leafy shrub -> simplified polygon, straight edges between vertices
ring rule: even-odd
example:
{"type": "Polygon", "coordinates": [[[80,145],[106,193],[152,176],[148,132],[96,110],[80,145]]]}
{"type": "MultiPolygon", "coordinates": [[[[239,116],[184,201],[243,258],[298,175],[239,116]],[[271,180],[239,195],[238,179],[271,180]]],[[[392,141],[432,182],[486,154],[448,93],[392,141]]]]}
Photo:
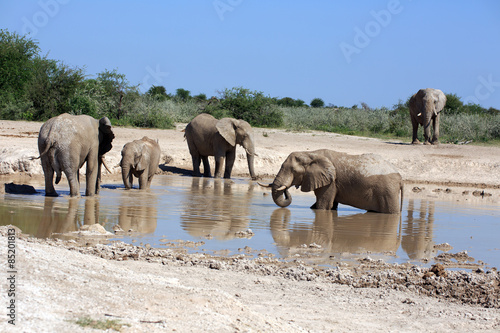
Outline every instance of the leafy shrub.
{"type": "Polygon", "coordinates": [[[152,85],[149,90],[145,93],[148,95],[158,100],[162,101],[166,100],[171,97],[167,94],[166,89],[164,86],[156,86],[152,85]]]}
{"type": "Polygon", "coordinates": [[[311,107],[317,108],[321,108],[324,107],[325,104],[323,100],[319,98],[314,98],[311,102],[311,104],[310,102],[311,107]]]}
{"type": "Polygon", "coordinates": [[[283,123],[283,117],[282,113],[272,98],[264,96],[262,92],[253,91],[240,87],[236,87],[219,92],[220,98],[218,102],[207,105],[204,111],[212,115],[217,118],[226,117],[232,117],[238,119],[243,119],[253,126],[264,127],[281,127],[283,123]]]}

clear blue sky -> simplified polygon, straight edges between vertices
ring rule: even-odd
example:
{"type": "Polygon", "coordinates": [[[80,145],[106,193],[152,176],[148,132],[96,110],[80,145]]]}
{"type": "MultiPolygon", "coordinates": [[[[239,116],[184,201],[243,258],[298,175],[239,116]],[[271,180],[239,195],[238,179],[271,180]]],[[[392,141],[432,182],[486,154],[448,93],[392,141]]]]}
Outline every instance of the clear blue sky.
{"type": "Polygon", "coordinates": [[[247,0],[131,1],[58,0],[14,1],[0,0],[0,28],[23,34],[30,32],[32,38],[38,41],[43,53],[70,66],[85,67],[88,75],[92,76],[106,69],[125,74],[131,84],[140,84],[143,92],[153,85],[163,85],[172,94],[178,88],[190,89],[192,96],[203,92],[209,97],[217,94],[217,90],[239,86],[263,92],[269,96],[299,98],[309,103],[315,96],[337,106],[350,106],[364,102],[371,107],[391,107],[400,100],[405,100],[419,89],[430,87],[457,94],[464,101],[500,109],[500,1],[428,1],[424,0],[342,1],[247,0]]]}

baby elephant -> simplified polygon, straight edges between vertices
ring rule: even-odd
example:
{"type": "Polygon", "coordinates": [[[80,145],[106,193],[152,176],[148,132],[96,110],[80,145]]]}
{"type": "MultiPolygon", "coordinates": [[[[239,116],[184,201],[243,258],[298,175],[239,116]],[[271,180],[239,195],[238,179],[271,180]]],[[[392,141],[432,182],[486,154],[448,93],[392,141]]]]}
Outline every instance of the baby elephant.
{"type": "Polygon", "coordinates": [[[153,177],[158,167],[160,158],[160,147],[157,141],[150,139],[146,136],[141,139],[133,141],[125,144],[121,152],[122,158],[120,162],[120,166],[122,170],[122,178],[126,189],[132,188],[133,180],[133,176],[139,177],[139,189],[145,189],[149,188],[153,177]]]}
{"type": "Polygon", "coordinates": [[[279,207],[287,207],[293,201],[288,189],[292,186],[300,187],[303,192],[315,191],[316,203],[310,208],[315,209],[336,210],[339,203],[379,213],[399,213],[402,207],[403,197],[403,186],[402,177],[392,164],[384,160],[378,155],[372,154],[352,155],[324,149],[315,151],[295,152],[291,153],[283,163],[272,184],[262,186],[271,187],[273,200],[279,207]],[[401,191],[401,201],[398,200],[401,191]]]}

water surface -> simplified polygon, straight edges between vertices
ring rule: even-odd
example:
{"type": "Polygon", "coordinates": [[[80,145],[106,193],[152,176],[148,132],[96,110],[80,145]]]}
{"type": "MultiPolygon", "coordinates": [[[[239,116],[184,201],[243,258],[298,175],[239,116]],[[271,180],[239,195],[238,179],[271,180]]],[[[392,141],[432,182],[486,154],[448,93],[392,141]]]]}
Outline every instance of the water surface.
{"type": "Polygon", "coordinates": [[[124,231],[133,230],[130,235],[116,238],[132,244],[148,244],[157,247],[180,240],[197,242],[198,246],[192,247],[188,251],[230,255],[245,253],[253,256],[270,254],[279,257],[312,261],[326,265],[333,265],[358,258],[382,259],[387,262],[432,263],[432,258],[443,251],[435,249],[436,244],[449,243],[453,248],[450,253],[467,251],[469,256],[487,263],[489,267],[500,267],[500,246],[496,237],[500,232],[500,210],[496,205],[415,199],[405,200],[402,215],[369,213],[349,206],[339,205],[339,211],[321,211],[308,209],[314,202],[314,194],[293,191],[293,204],[286,208],[277,208],[267,191],[253,182],[243,179],[227,180],[180,176],[156,176],[149,191],[125,190],[122,184],[104,184],[99,196],[92,198],[69,198],[69,187],[61,183],[57,189],[61,196],[55,198],[43,196],[43,186],[35,187],[40,194],[32,195],[6,194],[0,198],[0,225],[13,224],[25,232],[37,237],[58,237],[78,230],[84,224],[100,223],[110,232],[117,223],[124,231]]]}

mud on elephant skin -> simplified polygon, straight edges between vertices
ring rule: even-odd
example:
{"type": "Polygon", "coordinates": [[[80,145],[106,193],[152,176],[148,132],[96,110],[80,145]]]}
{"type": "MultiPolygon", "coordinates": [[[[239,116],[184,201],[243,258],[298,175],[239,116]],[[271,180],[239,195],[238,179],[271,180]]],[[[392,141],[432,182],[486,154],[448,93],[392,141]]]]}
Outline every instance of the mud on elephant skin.
{"type": "Polygon", "coordinates": [[[53,183],[54,171],[56,175],[56,185],[60,180],[63,172],[67,177],[72,197],[80,195],[79,170],[86,162],[86,187],[85,196],[91,196],[99,193],[101,174],[101,167],[104,162],[102,156],[111,150],[114,136],[109,119],[105,117],[98,120],[86,115],[71,115],[66,113],[50,119],[42,125],[39,132],[38,141],[38,147],[45,179],[45,190],[47,196],[57,196],[53,183]]]}
{"type": "Polygon", "coordinates": [[[185,135],[192,158],[194,176],[200,176],[200,164],[203,160],[204,176],[209,178],[211,175],[208,156],[215,156],[215,172],[214,177],[218,178],[222,177],[223,166],[225,161],[224,178],[231,178],[231,174],[236,156],[236,144],[241,145],[246,151],[249,172],[252,179],[256,179],[254,168],[254,158],[256,155],[252,127],[245,121],[232,118],[223,118],[219,120],[208,114],[202,113],[194,118],[186,127],[185,131],[185,135]]]}
{"type": "Polygon", "coordinates": [[[121,152],[122,158],[119,164],[121,168],[123,182],[126,189],[131,189],[133,185],[133,176],[137,177],[139,180],[139,189],[146,189],[150,187],[152,179],[158,168],[160,159],[161,151],[160,147],[157,141],[151,139],[145,136],[142,139],[133,141],[125,144],[121,152]]]}
{"type": "Polygon", "coordinates": [[[424,129],[424,144],[439,144],[439,129],[440,113],[445,106],[447,100],[445,95],[441,90],[429,88],[425,89],[421,89],[409,99],[409,107],[413,131],[412,140],[412,144],[417,144],[420,142],[417,138],[418,126],[421,125],[424,129]],[[432,139],[431,136],[431,123],[432,121],[433,132],[432,139]]]}
{"type": "Polygon", "coordinates": [[[292,197],[288,190],[292,186],[300,187],[303,192],[315,191],[316,203],[311,206],[312,209],[332,209],[336,210],[339,203],[374,212],[394,214],[401,211],[403,199],[403,186],[402,177],[393,165],[374,154],[351,155],[330,150],[322,149],[323,150],[296,152],[291,153],[283,163],[273,182],[269,185],[259,184],[266,187],[271,187],[273,200],[279,207],[286,207],[292,203],[292,197]]]}

